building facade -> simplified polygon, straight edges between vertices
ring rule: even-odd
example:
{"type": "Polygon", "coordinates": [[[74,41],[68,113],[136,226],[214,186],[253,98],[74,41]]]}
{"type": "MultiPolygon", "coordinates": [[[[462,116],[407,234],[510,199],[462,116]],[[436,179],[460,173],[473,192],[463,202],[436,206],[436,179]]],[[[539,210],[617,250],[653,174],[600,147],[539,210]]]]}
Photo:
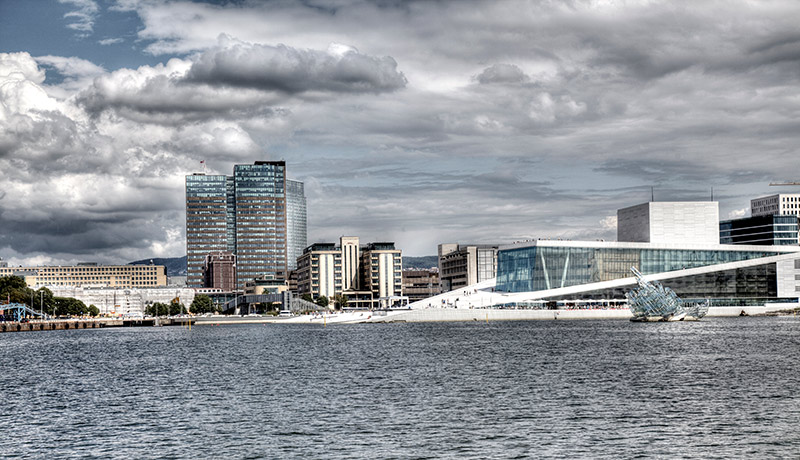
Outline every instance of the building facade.
{"type": "Polygon", "coordinates": [[[75,286],[55,286],[50,288],[55,296],[64,297],[70,297],[80,300],[87,306],[92,305],[96,306],[102,315],[142,316],[148,306],[158,302],[168,304],[175,298],[188,309],[197,294],[204,293],[200,290],[189,288],[174,288],[170,287],[148,288],[127,288],[75,286]]]}
{"type": "Polygon", "coordinates": [[[304,192],[304,186],[303,182],[287,179],[286,184],[287,216],[287,263],[290,270],[295,269],[297,258],[302,255],[307,245],[307,204],[304,192]]]}
{"type": "Polygon", "coordinates": [[[720,244],[728,244],[771,245],[798,245],[798,218],[792,215],[762,215],[751,217],[724,221],[720,222],[720,244]]]}
{"type": "Polygon", "coordinates": [[[209,288],[215,288],[227,292],[236,290],[237,281],[236,270],[236,256],[229,252],[223,251],[207,254],[204,264],[204,287],[209,288]]]}
{"type": "Polygon", "coordinates": [[[617,210],[617,241],[624,242],[637,242],[667,244],[717,244],[719,240],[719,211],[717,202],[649,202],[617,210]]]}
{"type": "Polygon", "coordinates": [[[237,289],[242,290],[246,282],[259,277],[285,275],[290,265],[287,256],[305,243],[306,208],[302,182],[287,181],[285,161],[257,161],[251,165],[234,165],[233,176],[194,174],[186,177],[187,282],[189,287],[203,287],[203,265],[207,254],[226,251],[236,255],[237,289]]]}
{"type": "Polygon", "coordinates": [[[440,285],[440,292],[446,292],[494,278],[496,274],[498,245],[461,245],[454,243],[447,243],[438,245],[438,262],[440,285]]]}
{"type": "Polygon", "coordinates": [[[441,292],[439,284],[439,274],[437,269],[415,269],[413,270],[403,270],[402,274],[403,294],[408,297],[409,302],[415,302],[437,295],[441,292]]]}
{"type": "Polygon", "coordinates": [[[535,241],[502,247],[498,255],[498,273],[495,290],[508,295],[508,301],[519,302],[534,300],[595,299],[625,299],[625,292],[637,283],[629,268],[636,267],[651,280],[657,280],[685,299],[710,300],[716,305],[745,305],[749,302],[796,301],[800,293],[800,247],[785,246],[660,244],[644,243],[610,242],[535,241]]]}
{"type": "Polygon", "coordinates": [[[392,306],[395,298],[403,296],[402,279],[402,259],[401,250],[395,248],[394,243],[371,243],[361,246],[357,237],[342,237],[338,245],[334,243],[316,243],[307,247],[297,262],[297,291],[299,295],[309,294],[315,299],[323,295],[330,299],[339,294],[347,295],[349,299],[348,306],[355,306],[375,308],[392,306]]]}
{"type": "Polygon", "coordinates": [[[161,265],[115,265],[79,264],[74,266],[9,267],[0,267],[0,276],[9,276],[14,275],[23,276],[28,284],[35,287],[72,286],[87,286],[125,288],[167,287],[166,267],[161,265]]]}
{"type": "Polygon", "coordinates": [[[187,285],[193,287],[204,287],[203,267],[207,253],[226,251],[229,247],[228,234],[228,211],[227,180],[226,176],[218,175],[193,174],[186,177],[186,230],[187,252],[187,285]]]}
{"type": "Polygon", "coordinates": [[[753,217],[779,215],[790,215],[800,217],[800,194],[776,194],[768,196],[761,197],[751,200],[751,214],[753,217]]]}

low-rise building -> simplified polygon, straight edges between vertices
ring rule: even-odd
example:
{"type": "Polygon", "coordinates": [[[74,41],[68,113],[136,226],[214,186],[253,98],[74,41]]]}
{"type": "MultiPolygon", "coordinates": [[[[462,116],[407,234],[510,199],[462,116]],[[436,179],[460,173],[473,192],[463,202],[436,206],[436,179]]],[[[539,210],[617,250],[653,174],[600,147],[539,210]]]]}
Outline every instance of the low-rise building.
{"type": "Polygon", "coordinates": [[[779,215],[790,215],[800,217],[800,194],[777,194],[761,197],[751,200],[751,214],[753,217],[779,215]]]}
{"type": "Polygon", "coordinates": [[[206,254],[203,268],[204,282],[205,287],[220,289],[224,291],[232,291],[236,290],[237,283],[236,266],[236,256],[230,252],[222,251],[206,254]]]}
{"type": "Polygon", "coordinates": [[[71,297],[79,300],[88,306],[93,305],[97,307],[102,315],[143,315],[147,306],[157,302],[168,304],[175,299],[189,308],[196,294],[206,292],[190,288],[159,287],[155,288],[127,288],[105,287],[73,286],[48,286],[55,296],[62,297],[71,297]]]}
{"type": "Polygon", "coordinates": [[[446,243],[438,245],[438,262],[440,285],[441,292],[446,292],[494,278],[496,274],[498,245],[485,244],[481,245],[475,244],[462,245],[455,243],[446,243]]]}
{"type": "Polygon", "coordinates": [[[437,269],[413,269],[409,270],[403,270],[402,274],[403,294],[408,297],[410,303],[427,298],[441,293],[439,282],[439,274],[437,269]]]}
{"type": "Polygon", "coordinates": [[[161,287],[167,286],[166,268],[162,265],[100,265],[93,263],[85,263],[72,266],[9,267],[0,267],[0,276],[7,276],[19,273],[25,273],[26,280],[30,286],[40,287],[63,286],[85,286],[127,288],[138,288],[161,287]]]}

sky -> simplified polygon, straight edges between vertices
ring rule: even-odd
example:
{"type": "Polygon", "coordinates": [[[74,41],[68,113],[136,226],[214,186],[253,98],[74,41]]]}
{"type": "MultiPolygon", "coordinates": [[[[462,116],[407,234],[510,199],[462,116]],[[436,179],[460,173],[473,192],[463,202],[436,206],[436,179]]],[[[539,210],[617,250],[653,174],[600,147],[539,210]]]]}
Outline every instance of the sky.
{"type": "Polygon", "coordinates": [[[440,242],[505,244],[530,239],[615,240],[617,209],[649,201],[700,201],[718,199],[721,219],[748,216],[751,198],[781,192],[800,192],[800,187],[769,187],[772,181],[800,181],[800,27],[800,3],[793,1],[441,1],[341,0],[196,2],[143,0],[0,1],[0,257],[12,264],[122,263],[153,257],[175,257],[185,255],[185,175],[207,168],[208,173],[231,174],[233,165],[263,160],[286,160],[288,177],[306,182],[309,242],[336,242],[341,235],[360,236],[362,241],[393,241],[408,256],[434,255],[440,242]]]}

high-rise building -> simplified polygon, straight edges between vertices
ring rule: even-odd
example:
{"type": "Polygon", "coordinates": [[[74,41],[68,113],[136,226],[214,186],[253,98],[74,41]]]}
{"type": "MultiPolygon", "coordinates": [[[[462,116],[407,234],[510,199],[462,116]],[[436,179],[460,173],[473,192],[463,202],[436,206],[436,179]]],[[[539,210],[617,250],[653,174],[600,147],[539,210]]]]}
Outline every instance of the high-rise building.
{"type": "Polygon", "coordinates": [[[798,245],[798,218],[791,215],[764,215],[731,220],[720,221],[720,244],[728,244],[769,245],[798,245]]]}
{"type": "Polygon", "coordinates": [[[288,267],[291,271],[296,268],[297,258],[301,256],[307,245],[307,206],[303,182],[287,179],[286,184],[287,216],[287,261],[288,267]]]}
{"type": "Polygon", "coordinates": [[[204,287],[203,270],[206,255],[213,252],[227,251],[229,245],[227,231],[228,214],[227,201],[227,178],[223,175],[192,174],[186,177],[186,230],[187,252],[187,285],[191,287],[204,287]]]}
{"type": "Polygon", "coordinates": [[[395,248],[394,243],[390,242],[368,243],[361,250],[361,279],[360,290],[372,292],[374,298],[378,298],[378,305],[382,308],[389,308],[395,303],[394,298],[402,297],[402,258],[401,251],[395,248]]]}
{"type": "Polygon", "coordinates": [[[800,217],[800,194],[776,194],[774,195],[762,197],[751,200],[751,214],[753,217],[779,215],[791,215],[800,217]]]}
{"type": "Polygon", "coordinates": [[[257,161],[251,165],[234,165],[233,176],[194,174],[186,177],[187,243],[188,287],[203,287],[203,265],[207,254],[226,251],[236,256],[237,289],[242,289],[247,281],[262,277],[285,277],[289,266],[287,255],[290,251],[289,240],[296,246],[305,244],[306,209],[302,183],[291,180],[287,189],[285,161],[257,161]],[[288,221],[292,223],[292,232],[297,237],[289,237],[288,221]]]}

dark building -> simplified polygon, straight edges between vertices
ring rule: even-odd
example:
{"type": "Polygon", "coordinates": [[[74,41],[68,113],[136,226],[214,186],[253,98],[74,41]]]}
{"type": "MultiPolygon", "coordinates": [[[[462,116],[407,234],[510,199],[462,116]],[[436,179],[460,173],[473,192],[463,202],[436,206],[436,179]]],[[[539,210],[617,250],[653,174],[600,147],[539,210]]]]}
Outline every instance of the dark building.
{"type": "Polygon", "coordinates": [[[728,244],[769,245],[798,245],[798,218],[793,215],[765,215],[724,221],[720,222],[720,244],[728,244]]]}
{"type": "Polygon", "coordinates": [[[402,274],[403,294],[408,297],[409,302],[413,302],[425,299],[441,293],[439,282],[439,275],[438,270],[404,270],[402,274]]]}
{"type": "Polygon", "coordinates": [[[229,252],[216,252],[207,255],[204,264],[204,273],[205,287],[216,288],[228,292],[235,291],[237,279],[236,270],[236,256],[229,252]]]}

